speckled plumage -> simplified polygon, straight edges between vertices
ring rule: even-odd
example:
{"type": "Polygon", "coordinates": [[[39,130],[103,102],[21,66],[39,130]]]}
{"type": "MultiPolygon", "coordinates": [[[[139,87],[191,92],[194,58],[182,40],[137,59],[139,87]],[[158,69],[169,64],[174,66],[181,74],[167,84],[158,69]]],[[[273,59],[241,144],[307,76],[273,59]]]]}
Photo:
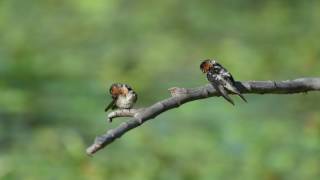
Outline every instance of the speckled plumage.
{"type": "Polygon", "coordinates": [[[228,91],[236,94],[242,98],[246,103],[247,101],[237,88],[236,88],[234,79],[231,74],[227,71],[228,70],[214,60],[206,59],[208,60],[205,60],[201,63],[200,68],[203,72],[204,73],[206,73],[208,81],[214,86],[217,91],[219,91],[222,96],[229,102],[234,105],[233,101],[228,94],[228,91]]]}
{"type": "Polygon", "coordinates": [[[116,83],[111,85],[109,92],[112,97],[112,101],[110,103],[105,109],[105,111],[107,111],[111,108],[112,109],[117,109],[115,108],[122,109],[131,109],[137,100],[137,98],[138,98],[136,93],[129,85],[120,83],[116,83]]]}

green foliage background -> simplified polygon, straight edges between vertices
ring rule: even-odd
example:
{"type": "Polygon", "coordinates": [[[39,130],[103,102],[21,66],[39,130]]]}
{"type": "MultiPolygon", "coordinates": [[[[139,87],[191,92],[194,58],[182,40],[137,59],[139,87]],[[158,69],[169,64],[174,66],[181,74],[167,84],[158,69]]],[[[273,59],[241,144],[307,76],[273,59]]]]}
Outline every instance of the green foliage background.
{"type": "Polygon", "coordinates": [[[214,98],[190,103],[161,115],[154,120],[132,131],[91,158],[85,155],[85,148],[92,143],[94,137],[117,125],[125,118],[108,125],[103,110],[110,98],[106,95],[109,85],[114,82],[123,82],[131,84],[139,94],[138,107],[146,106],[169,96],[167,89],[172,86],[193,87],[208,83],[199,69],[200,59],[215,57],[230,70],[238,80],[278,80],[309,76],[319,76],[320,56],[320,1],[280,0],[256,1],[252,0],[226,1],[211,0],[191,1],[164,0],[160,1],[89,0],[1,0],[0,5],[0,179],[42,180],[47,179],[88,179],[92,180],[107,179],[131,179],[135,180],[160,179],[180,180],[185,179],[231,179],[235,180],[276,179],[320,179],[320,130],[319,93],[311,93],[288,96],[284,95],[247,95],[248,105],[235,97],[237,106],[233,107],[221,98],[214,98]]]}

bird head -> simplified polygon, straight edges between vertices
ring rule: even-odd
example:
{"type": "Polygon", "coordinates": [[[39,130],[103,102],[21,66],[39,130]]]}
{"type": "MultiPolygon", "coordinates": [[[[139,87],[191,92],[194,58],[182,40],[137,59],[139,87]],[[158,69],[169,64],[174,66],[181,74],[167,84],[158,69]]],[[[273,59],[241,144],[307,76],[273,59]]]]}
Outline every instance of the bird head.
{"type": "Polygon", "coordinates": [[[200,68],[203,73],[207,73],[214,65],[216,62],[215,60],[205,59],[207,60],[205,60],[200,64],[200,68]]]}
{"type": "Polygon", "coordinates": [[[112,84],[109,91],[112,96],[112,97],[116,97],[120,95],[127,95],[129,91],[132,91],[132,89],[129,85],[120,83],[115,83],[113,84],[112,84]]]}

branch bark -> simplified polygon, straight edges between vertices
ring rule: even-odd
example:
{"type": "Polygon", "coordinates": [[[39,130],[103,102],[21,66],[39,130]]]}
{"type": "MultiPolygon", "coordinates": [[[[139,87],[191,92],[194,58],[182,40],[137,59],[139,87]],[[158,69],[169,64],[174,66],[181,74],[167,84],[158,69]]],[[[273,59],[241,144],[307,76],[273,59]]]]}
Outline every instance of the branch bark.
{"type": "MultiPolygon", "coordinates": [[[[121,123],[117,128],[112,129],[108,131],[104,134],[97,137],[92,145],[88,147],[86,151],[88,155],[92,155],[96,152],[103,148],[124,134],[132,129],[137,127],[141,125],[145,122],[149,120],[154,118],[160,114],[171,109],[176,108],[185,103],[196,100],[216,96],[220,96],[216,90],[209,84],[195,88],[181,88],[175,87],[169,89],[172,97],[165,99],[154,104],[148,107],[140,109],[124,110],[117,110],[112,112],[108,115],[108,119],[111,120],[117,117],[133,117],[126,122],[121,123]]],[[[301,93],[311,91],[320,91],[320,77],[318,78],[301,78],[293,80],[279,81],[252,81],[236,82],[236,87],[244,94],[286,94],[301,93]]]]}

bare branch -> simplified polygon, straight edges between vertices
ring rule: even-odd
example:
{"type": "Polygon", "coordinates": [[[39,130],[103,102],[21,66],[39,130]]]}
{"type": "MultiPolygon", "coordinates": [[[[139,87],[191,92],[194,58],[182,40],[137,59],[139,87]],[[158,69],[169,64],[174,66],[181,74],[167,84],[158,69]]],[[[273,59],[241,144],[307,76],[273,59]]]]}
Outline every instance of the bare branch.
{"type": "MultiPolygon", "coordinates": [[[[87,148],[87,154],[92,155],[96,152],[112,142],[130,130],[139,126],[145,122],[149,120],[154,118],[160,114],[168,110],[178,107],[183,104],[192,101],[206,98],[214,96],[220,96],[214,88],[209,84],[204,86],[196,88],[179,88],[175,87],[169,89],[172,97],[166,99],[158,102],[148,107],[142,109],[136,110],[119,111],[110,113],[108,117],[112,119],[116,117],[134,117],[125,122],[121,124],[116,128],[109,130],[107,133],[100,136],[95,139],[94,144],[87,148]]],[[[289,94],[306,92],[311,91],[320,91],[320,78],[301,78],[299,79],[283,81],[255,81],[237,82],[236,85],[243,94],[289,94]]]]}
{"type": "Polygon", "coordinates": [[[138,112],[144,110],[142,109],[120,109],[116,110],[108,114],[107,119],[110,122],[112,122],[113,119],[119,117],[134,117],[138,112]]]}

